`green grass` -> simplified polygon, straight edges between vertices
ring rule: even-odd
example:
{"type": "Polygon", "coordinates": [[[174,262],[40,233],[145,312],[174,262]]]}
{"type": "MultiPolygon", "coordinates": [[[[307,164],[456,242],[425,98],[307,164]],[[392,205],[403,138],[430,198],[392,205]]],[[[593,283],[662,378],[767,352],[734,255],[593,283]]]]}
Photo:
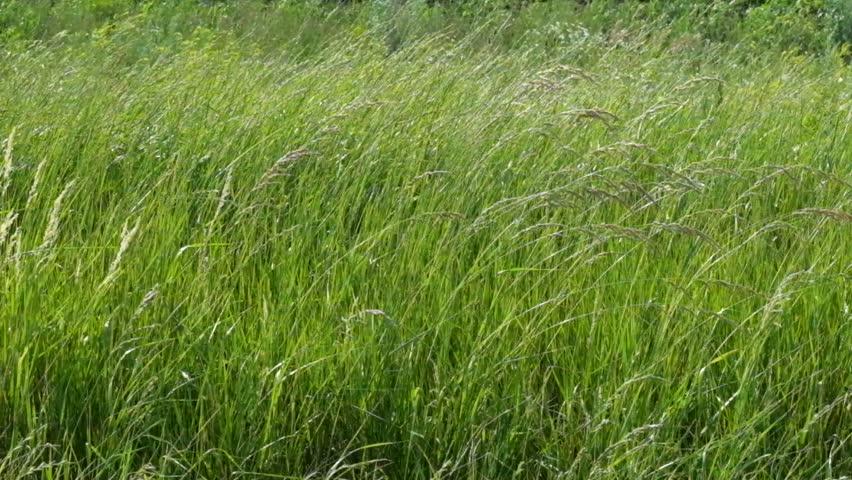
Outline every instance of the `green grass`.
{"type": "Polygon", "coordinates": [[[833,53],[805,56],[742,43],[720,42],[642,22],[604,29],[543,6],[471,21],[417,5],[390,18],[369,5],[330,16],[284,4],[285,16],[258,7],[217,22],[167,31],[164,18],[139,12],[95,29],[6,42],[0,54],[0,136],[6,137],[0,180],[0,479],[292,478],[837,479],[852,476],[852,70],[833,53]]]}

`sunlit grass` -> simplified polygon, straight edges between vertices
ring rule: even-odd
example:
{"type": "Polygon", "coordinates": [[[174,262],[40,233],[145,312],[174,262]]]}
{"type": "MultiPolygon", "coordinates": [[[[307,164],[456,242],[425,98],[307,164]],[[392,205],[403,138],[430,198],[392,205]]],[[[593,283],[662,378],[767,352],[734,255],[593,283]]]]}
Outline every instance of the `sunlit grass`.
{"type": "Polygon", "coordinates": [[[745,60],[735,48],[632,32],[589,34],[566,24],[561,38],[542,31],[528,33],[514,48],[488,47],[482,36],[500,35],[497,21],[467,35],[428,34],[399,47],[374,30],[339,33],[321,52],[307,54],[297,42],[279,51],[207,30],[168,46],[139,43],[133,21],[102,37],[9,49],[0,63],[0,131],[6,140],[0,177],[0,477],[5,478],[592,478],[838,478],[852,474],[852,135],[852,71],[834,59],[765,54],[745,60]]]}

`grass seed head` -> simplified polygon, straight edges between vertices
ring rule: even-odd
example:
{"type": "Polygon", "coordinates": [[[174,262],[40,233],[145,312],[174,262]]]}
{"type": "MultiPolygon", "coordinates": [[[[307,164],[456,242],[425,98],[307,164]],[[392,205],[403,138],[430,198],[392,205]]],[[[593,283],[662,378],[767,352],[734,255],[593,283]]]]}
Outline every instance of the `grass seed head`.
{"type": "Polygon", "coordinates": [[[38,190],[40,186],[44,172],[47,162],[44,158],[39,164],[34,175],[32,184],[27,197],[26,205],[27,209],[31,206],[38,196],[38,190]]]}
{"type": "Polygon", "coordinates": [[[55,200],[48,219],[48,223],[44,234],[41,249],[46,250],[52,248],[55,244],[59,234],[62,206],[64,199],[68,195],[75,185],[75,181],[73,180],[68,182],[62,191],[55,200]]]}
{"type": "Polygon", "coordinates": [[[110,266],[106,276],[98,288],[103,290],[113,284],[120,271],[120,267],[122,259],[132,242],[140,227],[141,219],[138,219],[132,228],[128,228],[127,223],[123,226],[121,239],[119,249],[113,261],[110,266]]]}
{"type": "Polygon", "coordinates": [[[16,130],[14,127],[6,141],[6,145],[2,170],[0,173],[0,197],[5,197],[7,191],[11,184],[11,177],[13,169],[13,158],[12,154],[16,130]]]}
{"type": "Polygon", "coordinates": [[[4,245],[8,237],[14,223],[18,216],[18,212],[12,210],[7,213],[5,218],[1,224],[0,222],[0,248],[4,245]]]}

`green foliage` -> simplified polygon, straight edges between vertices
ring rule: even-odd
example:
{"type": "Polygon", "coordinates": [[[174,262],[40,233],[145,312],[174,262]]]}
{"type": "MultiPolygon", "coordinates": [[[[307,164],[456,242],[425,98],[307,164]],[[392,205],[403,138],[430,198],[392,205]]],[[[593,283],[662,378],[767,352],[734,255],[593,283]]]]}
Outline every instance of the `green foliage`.
{"type": "Polygon", "coordinates": [[[432,6],[425,2],[330,5],[325,2],[88,2],[3,2],[0,56],[0,479],[309,478],[719,479],[840,478],[852,476],[852,190],[852,71],[828,40],[843,42],[844,3],[648,2],[539,2],[517,9],[432,6]]]}
{"type": "Polygon", "coordinates": [[[829,13],[833,27],[833,39],[837,42],[842,45],[848,46],[852,45],[852,0],[830,0],[828,3],[829,9],[829,13]]]}
{"type": "MultiPolygon", "coordinates": [[[[392,51],[402,44],[430,33],[451,31],[464,35],[486,18],[510,14],[518,30],[533,17],[532,12],[563,18],[596,30],[657,28],[663,21],[676,36],[697,35],[710,42],[739,42],[761,50],[771,49],[818,53],[849,43],[852,33],[852,0],[763,0],[727,2],[690,0],[670,1],[602,0],[583,2],[575,0],[521,1],[502,0],[486,1],[374,0],[370,2],[233,0],[204,1],[76,0],[8,0],[0,10],[0,40],[50,39],[59,34],[88,34],[141,15],[164,35],[178,36],[189,35],[197,28],[229,29],[237,36],[249,35],[276,44],[292,34],[300,35],[306,48],[322,43],[332,25],[336,28],[345,24],[352,28],[388,27],[386,43],[392,51]]],[[[535,28],[543,19],[537,18],[526,27],[535,28]]]]}

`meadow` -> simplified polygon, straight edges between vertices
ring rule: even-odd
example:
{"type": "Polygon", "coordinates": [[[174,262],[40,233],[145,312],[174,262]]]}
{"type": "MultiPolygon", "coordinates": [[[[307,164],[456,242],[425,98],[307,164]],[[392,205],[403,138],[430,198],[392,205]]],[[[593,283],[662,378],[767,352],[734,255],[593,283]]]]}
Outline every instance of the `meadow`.
{"type": "Polygon", "coordinates": [[[0,429],[1,479],[672,479],[843,479],[852,476],[852,73],[841,31],[783,9],[730,17],[726,12],[677,13],[674,2],[577,4],[560,0],[516,9],[480,9],[380,1],[351,5],[299,2],[150,2],[75,0],[0,3],[0,429]]]}

